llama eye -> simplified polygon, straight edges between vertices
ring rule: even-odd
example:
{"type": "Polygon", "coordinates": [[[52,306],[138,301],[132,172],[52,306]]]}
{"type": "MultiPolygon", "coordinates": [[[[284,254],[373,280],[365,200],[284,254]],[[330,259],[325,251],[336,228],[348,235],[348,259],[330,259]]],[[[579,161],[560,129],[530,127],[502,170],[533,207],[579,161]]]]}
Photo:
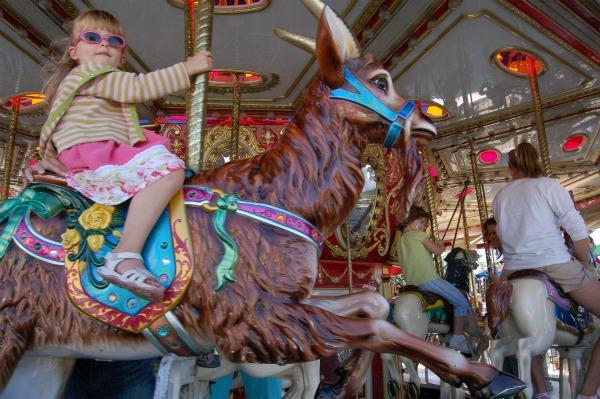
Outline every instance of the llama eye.
{"type": "Polygon", "coordinates": [[[378,76],[370,80],[370,82],[383,92],[386,93],[388,92],[388,84],[387,79],[383,76],[378,76]]]}

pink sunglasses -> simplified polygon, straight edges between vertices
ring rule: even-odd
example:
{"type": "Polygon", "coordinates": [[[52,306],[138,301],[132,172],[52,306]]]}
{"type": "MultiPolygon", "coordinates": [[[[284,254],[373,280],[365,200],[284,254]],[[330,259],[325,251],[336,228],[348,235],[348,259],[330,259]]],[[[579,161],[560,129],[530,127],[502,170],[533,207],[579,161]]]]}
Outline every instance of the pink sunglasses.
{"type": "Polygon", "coordinates": [[[108,45],[115,48],[121,49],[127,46],[127,42],[125,38],[121,36],[112,34],[108,35],[102,35],[96,32],[92,31],[84,31],[79,34],[77,41],[73,44],[76,45],[80,41],[84,41],[88,43],[96,44],[100,44],[104,40],[106,40],[108,45]]]}

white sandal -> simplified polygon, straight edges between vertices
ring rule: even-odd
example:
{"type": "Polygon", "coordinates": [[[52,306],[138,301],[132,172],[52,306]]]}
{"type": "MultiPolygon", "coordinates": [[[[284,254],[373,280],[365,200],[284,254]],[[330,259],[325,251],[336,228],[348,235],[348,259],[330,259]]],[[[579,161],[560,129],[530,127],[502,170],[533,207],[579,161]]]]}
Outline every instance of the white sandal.
{"type": "Polygon", "coordinates": [[[121,273],[115,271],[118,264],[127,259],[133,259],[140,260],[143,264],[143,259],[140,254],[129,252],[120,252],[118,253],[109,253],[105,255],[105,265],[101,267],[97,270],[100,275],[111,283],[126,289],[138,296],[151,301],[156,302],[163,300],[165,290],[162,286],[158,287],[145,283],[147,279],[155,281],[160,285],[155,276],[146,270],[135,269],[131,269],[121,273]]]}

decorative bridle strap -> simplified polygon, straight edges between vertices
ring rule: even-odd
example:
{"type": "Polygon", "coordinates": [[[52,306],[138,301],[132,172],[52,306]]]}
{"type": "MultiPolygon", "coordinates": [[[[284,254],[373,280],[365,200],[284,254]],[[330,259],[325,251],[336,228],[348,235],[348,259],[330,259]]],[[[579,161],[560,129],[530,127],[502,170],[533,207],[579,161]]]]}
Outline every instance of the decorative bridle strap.
{"type": "MultiPolygon", "coordinates": [[[[310,242],[318,249],[319,255],[322,249],[324,241],[322,236],[318,229],[306,220],[299,216],[280,208],[264,204],[248,201],[238,200],[235,214],[243,216],[271,226],[279,228],[310,242]]],[[[202,207],[206,205],[214,204],[221,195],[215,195],[215,191],[203,186],[197,185],[185,185],[183,191],[185,204],[189,206],[202,207]]]]}
{"type": "Polygon", "coordinates": [[[163,354],[173,353],[179,356],[195,356],[207,363],[199,366],[211,368],[217,366],[219,362],[218,355],[215,348],[205,348],[199,345],[183,326],[173,312],[169,311],[153,322],[146,328],[142,330],[142,334],[163,354]]]}
{"type": "Polygon", "coordinates": [[[362,106],[376,113],[391,123],[384,141],[384,148],[392,148],[404,130],[405,122],[416,109],[416,103],[411,100],[406,102],[399,111],[395,111],[388,106],[379,99],[352,74],[348,69],[344,69],[344,77],[346,82],[356,90],[355,92],[341,88],[330,91],[330,98],[343,100],[352,102],[362,106]]]}

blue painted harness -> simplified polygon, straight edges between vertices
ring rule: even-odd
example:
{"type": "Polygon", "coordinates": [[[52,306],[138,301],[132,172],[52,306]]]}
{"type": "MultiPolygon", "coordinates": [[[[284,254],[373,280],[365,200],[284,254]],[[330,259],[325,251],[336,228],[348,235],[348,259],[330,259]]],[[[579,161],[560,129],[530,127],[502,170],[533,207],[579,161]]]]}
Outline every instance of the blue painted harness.
{"type": "Polygon", "coordinates": [[[330,98],[344,100],[352,102],[362,106],[376,113],[388,121],[390,124],[384,143],[385,148],[392,148],[403,131],[405,122],[416,109],[416,105],[414,101],[407,101],[399,111],[395,111],[389,107],[378,98],[353,75],[348,69],[344,69],[344,73],[345,81],[356,91],[350,91],[342,88],[336,89],[330,91],[330,98]]]}

